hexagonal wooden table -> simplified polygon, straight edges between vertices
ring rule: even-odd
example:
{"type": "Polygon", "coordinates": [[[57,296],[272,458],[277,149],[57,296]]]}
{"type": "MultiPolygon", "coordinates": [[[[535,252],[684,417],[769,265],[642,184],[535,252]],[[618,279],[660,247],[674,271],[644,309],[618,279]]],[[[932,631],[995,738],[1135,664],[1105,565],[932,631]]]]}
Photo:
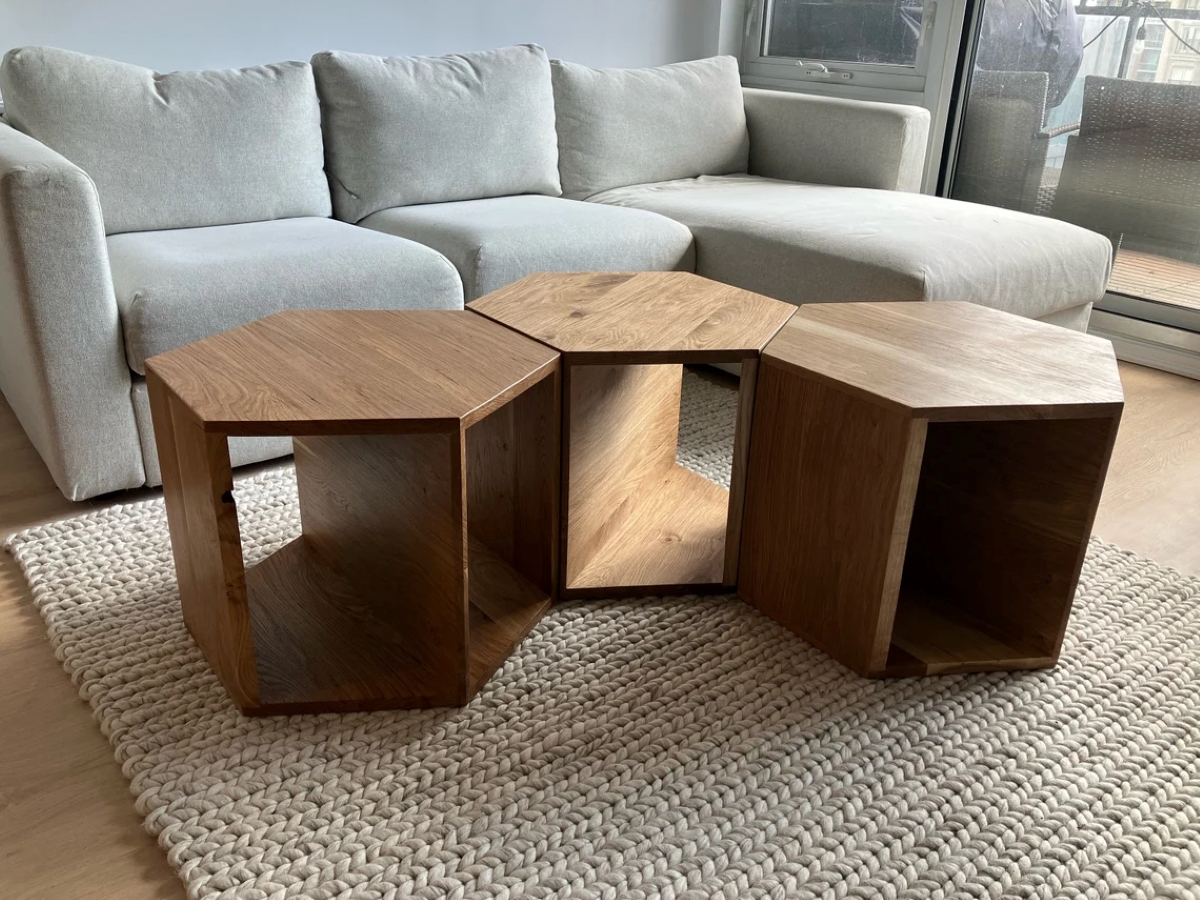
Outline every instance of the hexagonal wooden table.
{"type": "Polygon", "coordinates": [[[1111,344],[1104,340],[963,302],[807,304],[762,353],[748,483],[739,590],[742,598],[864,676],[890,676],[1045,667],[1057,661],[1122,411],[1123,393],[1111,344]]]}
{"type": "Polygon", "coordinates": [[[469,700],[545,612],[556,590],[557,564],[560,381],[557,352],[466,311],[324,312],[284,312],[149,359],[147,377],[184,618],[190,631],[234,701],[249,715],[455,705],[469,700]],[[251,568],[244,567],[226,437],[233,435],[293,435],[303,534],[251,568]]]}
{"type": "Polygon", "coordinates": [[[469,308],[561,351],[564,377],[561,587],[563,596],[578,597],[726,590],[736,581],[746,448],[753,406],[755,373],[760,350],[796,310],[794,306],[680,271],[636,273],[542,273],[528,277],[470,303],[469,308]],[[728,491],[676,463],[683,363],[742,363],[731,486],[728,491]]]}

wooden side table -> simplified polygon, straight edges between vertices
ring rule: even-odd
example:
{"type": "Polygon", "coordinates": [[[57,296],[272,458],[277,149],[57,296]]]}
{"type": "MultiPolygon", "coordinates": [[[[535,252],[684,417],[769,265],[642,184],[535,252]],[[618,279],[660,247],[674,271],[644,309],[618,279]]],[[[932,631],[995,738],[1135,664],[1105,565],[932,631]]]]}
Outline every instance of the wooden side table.
{"type": "Polygon", "coordinates": [[[455,705],[468,701],[548,609],[557,587],[560,375],[558,353],[467,311],[284,312],[148,360],[147,377],[183,611],[187,626],[232,698],[247,715],[455,705]],[[248,570],[244,565],[227,442],[230,435],[293,435],[303,535],[248,570]]]}
{"type": "Polygon", "coordinates": [[[965,303],[826,303],[804,306],[762,353],[748,479],[739,590],[742,598],[864,676],[890,676],[1045,667],[1057,660],[1123,407],[1123,395],[1112,347],[1107,341],[965,303]]]}
{"type": "Polygon", "coordinates": [[[562,352],[564,380],[562,595],[568,597],[660,594],[728,589],[735,583],[742,516],[742,489],[759,351],[796,310],[791,305],[683,272],[639,273],[545,273],[533,275],[472,302],[468,307],[562,352]],[[742,363],[742,371],[731,485],[729,492],[676,463],[682,366],[686,363],[742,363]]]}

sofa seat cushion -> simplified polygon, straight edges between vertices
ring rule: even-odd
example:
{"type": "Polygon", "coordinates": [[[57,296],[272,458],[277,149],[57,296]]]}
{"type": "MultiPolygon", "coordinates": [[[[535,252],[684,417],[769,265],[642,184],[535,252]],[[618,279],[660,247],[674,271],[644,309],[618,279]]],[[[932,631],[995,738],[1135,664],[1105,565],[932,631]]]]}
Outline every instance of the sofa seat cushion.
{"type": "Polygon", "coordinates": [[[87,172],[98,190],[106,233],[194,227],[330,214],[331,202],[325,173],[319,104],[312,69],[307,63],[287,62],[241,69],[161,74],[141,67],[52,48],[30,47],[9,51],[0,67],[5,118],[17,128],[44,143],[87,172]]]}
{"type": "Polygon", "coordinates": [[[690,179],[614,189],[591,197],[591,201],[655,211],[688,225],[695,237],[698,274],[796,304],[838,301],[964,300],[1033,318],[1098,300],[1104,293],[1111,263],[1111,245],[1099,235],[1056,220],[920,194],[795,183],[744,175],[690,179]]]}
{"type": "Polygon", "coordinates": [[[463,306],[462,288],[457,272],[440,254],[421,245],[324,218],[299,218],[257,223],[117,235],[108,238],[109,255],[129,367],[144,375],[146,358],[284,309],[451,309],[463,306]]]}
{"type": "Polygon", "coordinates": [[[617,208],[537,195],[518,196],[395,208],[373,214],[360,222],[362,226],[422,243],[445,255],[459,269],[467,302],[532,273],[542,271],[627,271],[693,269],[692,236],[686,227],[673,220],[642,210],[617,208]]]}

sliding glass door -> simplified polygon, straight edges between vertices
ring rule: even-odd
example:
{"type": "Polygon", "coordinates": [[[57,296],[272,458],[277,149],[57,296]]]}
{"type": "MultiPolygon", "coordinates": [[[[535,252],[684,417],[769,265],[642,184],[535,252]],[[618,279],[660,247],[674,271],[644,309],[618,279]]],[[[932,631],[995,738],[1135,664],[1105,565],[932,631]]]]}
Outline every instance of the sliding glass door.
{"type": "Polygon", "coordinates": [[[1200,0],[1174,0],[1072,4],[1071,0],[984,0],[976,20],[971,61],[962,81],[964,97],[947,193],[956,198],[1060,218],[1104,234],[1114,245],[1114,269],[1108,294],[1095,320],[1100,330],[1121,325],[1117,318],[1133,320],[1134,341],[1167,340],[1175,352],[1198,353],[1200,342],[1200,0]]]}

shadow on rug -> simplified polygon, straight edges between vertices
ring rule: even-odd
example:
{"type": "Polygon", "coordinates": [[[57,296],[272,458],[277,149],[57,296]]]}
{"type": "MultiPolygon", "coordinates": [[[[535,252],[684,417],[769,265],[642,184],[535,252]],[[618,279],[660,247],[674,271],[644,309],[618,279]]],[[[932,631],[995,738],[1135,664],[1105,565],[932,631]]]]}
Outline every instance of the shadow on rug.
{"type": "MultiPolygon", "coordinates": [[[[1093,541],[1059,667],[1050,671],[875,681],[861,679],[731,597],[565,603],[555,608],[469,706],[463,709],[246,720],[235,710],[191,641],[181,619],[162,503],[153,501],[103,510],[15,535],[5,544],[24,569],[58,655],[109,737],[146,820],[194,898],[692,897],[1200,897],[1200,582],[1093,541]]],[[[688,375],[680,459],[715,480],[727,479],[729,389],[688,375]]],[[[247,563],[259,559],[298,533],[294,477],[285,470],[238,483],[247,563]]]]}

